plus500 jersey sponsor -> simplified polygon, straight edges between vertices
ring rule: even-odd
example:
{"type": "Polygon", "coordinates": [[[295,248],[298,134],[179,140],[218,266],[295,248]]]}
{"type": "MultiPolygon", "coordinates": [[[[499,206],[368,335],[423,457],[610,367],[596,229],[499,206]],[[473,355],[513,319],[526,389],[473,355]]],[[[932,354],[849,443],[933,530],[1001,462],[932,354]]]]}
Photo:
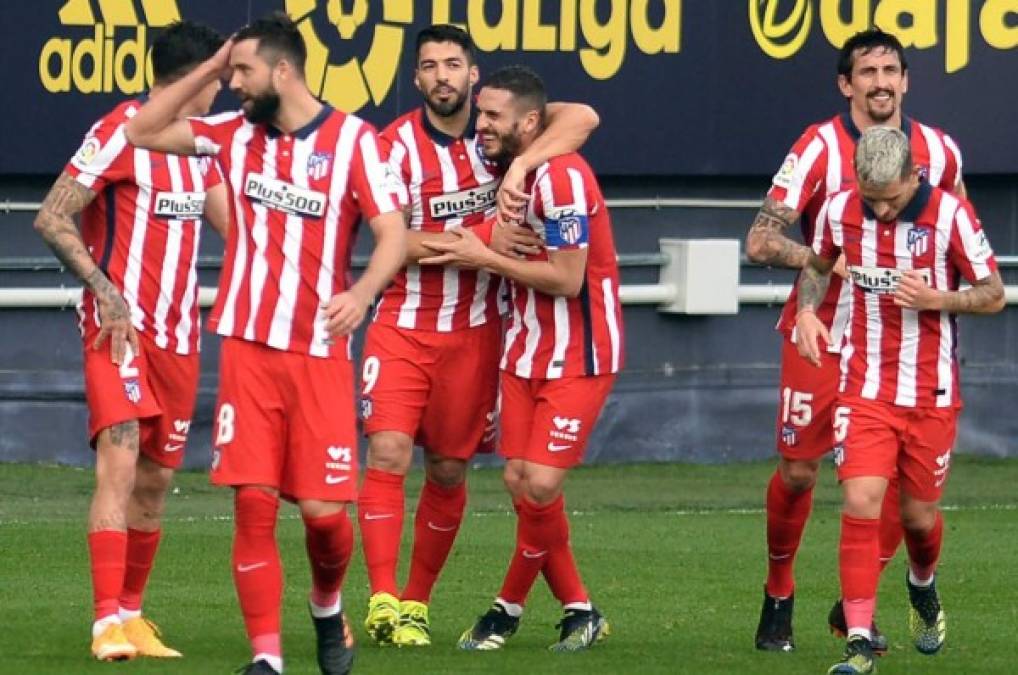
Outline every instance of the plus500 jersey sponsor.
{"type": "Polygon", "coordinates": [[[155,199],[154,214],[158,217],[172,219],[193,220],[201,218],[204,209],[205,199],[205,192],[158,192],[155,199]]]}
{"type": "Polygon", "coordinates": [[[252,200],[265,206],[285,213],[307,217],[321,218],[324,214],[326,206],[326,197],[324,193],[300,187],[277,179],[271,178],[255,173],[250,173],[245,180],[244,194],[252,200]]]}
{"type": "Polygon", "coordinates": [[[429,202],[430,216],[435,219],[444,219],[456,217],[464,217],[476,213],[486,211],[494,206],[499,182],[493,181],[476,187],[432,197],[429,202]]]}
{"type": "MultiPolygon", "coordinates": [[[[852,282],[856,286],[867,292],[882,294],[894,293],[905,271],[894,268],[857,266],[852,266],[849,270],[852,282]]],[[[931,282],[931,274],[929,269],[919,269],[913,270],[921,274],[928,286],[931,282]]]]}

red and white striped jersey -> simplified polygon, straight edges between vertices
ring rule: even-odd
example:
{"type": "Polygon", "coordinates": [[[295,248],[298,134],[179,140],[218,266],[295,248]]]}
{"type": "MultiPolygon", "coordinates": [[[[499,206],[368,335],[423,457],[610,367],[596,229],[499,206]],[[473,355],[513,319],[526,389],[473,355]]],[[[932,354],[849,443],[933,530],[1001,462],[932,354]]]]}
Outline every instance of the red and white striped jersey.
{"type": "Polygon", "coordinates": [[[903,271],[918,270],[934,289],[956,291],[962,278],[971,283],[988,278],[997,268],[993,253],[971,203],[922,182],[916,195],[893,223],[879,222],[855,189],[838,193],[825,202],[818,220],[813,246],[818,255],[833,261],[843,251],[851,276],[849,322],[842,357],[841,389],[844,393],[907,407],[960,407],[958,372],[956,357],[957,329],[954,315],[945,312],[913,310],[897,306],[892,296],[903,271]]]}
{"type": "MultiPolygon", "coordinates": [[[[134,99],[121,104],[91,127],[81,146],[63,170],[97,195],[82,213],[81,221],[82,237],[93,257],[123,295],[129,307],[133,326],[160,348],[183,354],[197,353],[201,341],[196,264],[206,189],[221,182],[217,168],[209,158],[190,158],[136,148],[128,144],[123,126],[135,115],[142,102],[134,99]]],[[[95,296],[86,288],[79,309],[82,331],[100,325],[95,296]]]]}
{"type": "MultiPolygon", "coordinates": [[[[381,133],[382,149],[388,151],[390,171],[401,177],[410,209],[409,228],[425,232],[441,232],[452,228],[477,226],[494,214],[500,173],[495,164],[485,160],[473,135],[458,138],[450,137],[433,126],[422,108],[399,117],[381,133]]],[[[398,273],[381,297],[374,321],[402,328],[446,332],[477,326],[500,319],[500,278],[486,271],[465,270],[450,266],[420,265],[411,263],[398,273]]],[[[473,134],[474,124],[472,120],[468,125],[469,133],[473,134]]]]}
{"type": "MultiPolygon", "coordinates": [[[[846,111],[825,122],[810,126],[793,146],[773,180],[768,196],[801,213],[800,223],[804,242],[812,242],[814,225],[822,203],[829,196],[855,185],[854,155],[860,132],[846,111]]],[[[903,117],[902,130],[910,140],[914,163],[920,167],[922,178],[932,185],[953,192],[962,179],[962,160],[960,150],[951,138],[940,130],[903,117]]],[[[839,276],[831,279],[828,293],[817,312],[819,318],[830,328],[832,340],[830,351],[837,352],[847,325],[848,289],[839,276]]],[[[785,305],[777,326],[782,332],[791,333],[795,326],[797,293],[794,289],[785,305]]]]}
{"type": "MultiPolygon", "coordinates": [[[[584,282],[578,298],[547,295],[515,281],[511,281],[512,312],[500,368],[523,378],[540,379],[599,375],[619,372],[623,361],[623,324],[618,292],[619,276],[610,218],[600,188],[591,168],[578,153],[553,158],[528,175],[524,190],[530,194],[525,223],[541,236],[549,251],[588,248],[584,282]]],[[[543,252],[531,260],[547,259],[547,253],[543,252]]]]}
{"type": "Polygon", "coordinates": [[[339,112],[326,105],[312,121],[292,134],[248,122],[241,111],[190,120],[198,154],[217,154],[231,193],[231,225],[218,292],[210,323],[218,334],[258,342],[277,349],[323,357],[347,352],[347,340],[333,340],[328,336],[323,305],[348,287],[349,262],[359,220],[396,210],[374,129],[358,117],[339,112]]]}

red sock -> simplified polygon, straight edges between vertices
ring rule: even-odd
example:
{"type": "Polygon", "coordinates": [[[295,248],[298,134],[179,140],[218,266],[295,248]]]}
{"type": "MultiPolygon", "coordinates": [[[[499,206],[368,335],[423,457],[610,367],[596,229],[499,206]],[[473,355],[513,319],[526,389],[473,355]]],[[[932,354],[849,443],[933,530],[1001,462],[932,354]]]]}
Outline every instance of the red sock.
{"type": "Polygon", "coordinates": [[[137,611],[141,609],[144,592],[160,542],[161,530],[147,531],[138,530],[128,528],[127,535],[126,568],[122,589],[119,598],[119,604],[120,608],[131,611],[137,611]]]}
{"type": "Polygon", "coordinates": [[[518,503],[517,540],[515,550],[501,590],[498,597],[508,602],[523,605],[537,577],[547,561],[550,551],[546,542],[547,536],[543,531],[547,527],[550,520],[549,511],[557,503],[555,502],[543,508],[523,497],[518,503]]]}
{"type": "Polygon", "coordinates": [[[124,582],[128,537],[126,532],[115,530],[100,530],[87,534],[93,590],[94,610],[95,621],[118,613],[119,605],[119,595],[124,582]]]}
{"type": "Polygon", "coordinates": [[[275,532],[279,503],[278,498],[256,487],[240,487],[235,492],[235,528],[232,559],[234,581],[247,633],[255,654],[273,654],[271,649],[278,649],[280,628],[280,609],[283,583],[281,564],[275,532]]]}
{"type": "Polygon", "coordinates": [[[901,523],[900,510],[900,478],[896,475],[888,483],[882,506],[880,522],[879,541],[881,571],[887,566],[894,557],[901,543],[904,533],[901,523]]]}
{"type": "Polygon", "coordinates": [[[370,468],[365,472],[365,478],[358,502],[358,516],[364,553],[372,594],[383,592],[398,595],[396,572],[402,532],[404,513],[404,476],[370,468]]]}
{"type": "Polygon", "coordinates": [[[849,629],[856,628],[870,629],[873,615],[880,568],[879,563],[879,544],[878,540],[879,520],[857,518],[843,514],[841,521],[841,531],[839,553],[839,563],[842,592],[847,625],[849,629]]]}
{"type": "Polygon", "coordinates": [[[910,532],[905,532],[905,539],[908,552],[910,569],[916,578],[922,580],[930,579],[935,572],[941,549],[943,534],[943,521],[942,514],[938,511],[934,526],[927,534],[923,535],[914,534],[910,532]]]}
{"type": "Polygon", "coordinates": [[[776,470],[769,483],[766,500],[767,527],[768,567],[766,591],[771,597],[782,598],[791,596],[794,590],[794,562],[804,529],[810,514],[813,500],[813,489],[794,494],[786,485],[776,470]]]}
{"type": "Polygon", "coordinates": [[[552,593],[563,606],[575,603],[585,603],[589,601],[589,596],[583,583],[571,548],[568,519],[564,507],[564,500],[561,496],[546,508],[552,509],[549,514],[550,518],[546,527],[547,543],[549,550],[548,559],[542,571],[552,593]]]}
{"type": "Polygon", "coordinates": [[[354,537],[352,524],[345,510],[333,514],[316,518],[304,517],[307,553],[311,567],[312,584],[311,601],[319,607],[328,607],[333,605],[339,600],[339,594],[352,552],[354,537]]]}
{"type": "Polygon", "coordinates": [[[453,487],[443,487],[427,479],[422,489],[415,517],[413,552],[407,584],[401,597],[405,600],[411,600],[427,603],[435,583],[448,557],[462,521],[467,496],[465,482],[453,487]]]}

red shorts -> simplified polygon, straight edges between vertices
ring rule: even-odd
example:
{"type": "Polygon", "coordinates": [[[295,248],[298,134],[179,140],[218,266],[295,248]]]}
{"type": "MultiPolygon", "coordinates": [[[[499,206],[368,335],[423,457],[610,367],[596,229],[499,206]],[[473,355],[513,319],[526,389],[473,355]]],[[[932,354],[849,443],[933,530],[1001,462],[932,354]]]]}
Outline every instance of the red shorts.
{"type": "Polygon", "coordinates": [[[364,347],[361,380],[361,415],[366,435],[384,431],[398,431],[413,437],[416,444],[439,456],[467,460],[479,451],[490,451],[495,435],[498,382],[498,366],[501,350],[501,323],[490,322],[481,326],[449,333],[402,329],[374,322],[368,328],[364,347]]]}
{"type": "Polygon", "coordinates": [[[277,350],[261,344],[236,338],[224,338],[221,349],[219,390],[213,434],[212,483],[219,485],[265,485],[275,487],[287,498],[332,501],[353,501],[356,496],[357,458],[357,437],[353,395],[353,367],[345,352],[326,358],[277,350]]]}
{"type": "Polygon", "coordinates": [[[196,400],[200,368],[198,354],[182,355],[156,347],[147,337],[140,335],[141,354],[131,354],[125,363],[118,367],[111,360],[108,343],[98,350],[91,348],[97,332],[91,330],[85,337],[83,355],[86,400],[89,410],[89,440],[94,449],[100,430],[130,420],[140,420],[140,452],[162,466],[174,469],[181,465],[196,400]]]}
{"type": "Polygon", "coordinates": [[[957,410],[953,408],[909,408],[853,397],[841,397],[835,415],[839,445],[834,448],[839,480],[875,476],[892,479],[896,471],[901,478],[903,491],[917,500],[933,502],[939,500],[949,474],[951,454],[956,435],[957,410]]]}
{"type": "Polygon", "coordinates": [[[817,367],[799,355],[795,344],[785,335],[782,343],[781,372],[779,404],[776,425],[776,445],[779,454],[787,460],[818,460],[831,451],[834,445],[833,428],[833,413],[838,393],[840,374],[840,355],[824,351],[821,358],[821,366],[817,367]]]}
{"type": "Polygon", "coordinates": [[[499,453],[508,459],[520,459],[538,464],[570,469],[582,461],[586,443],[615,380],[614,374],[585,377],[572,377],[548,380],[525,379],[503,370],[501,384],[501,413],[502,425],[499,453]]]}

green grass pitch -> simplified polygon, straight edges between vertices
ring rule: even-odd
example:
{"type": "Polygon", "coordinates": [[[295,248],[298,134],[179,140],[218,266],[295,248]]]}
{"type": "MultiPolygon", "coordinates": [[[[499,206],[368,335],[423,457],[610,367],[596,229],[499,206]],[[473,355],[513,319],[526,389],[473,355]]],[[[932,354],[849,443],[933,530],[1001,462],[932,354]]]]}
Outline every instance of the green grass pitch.
{"type": "MultiPolygon", "coordinates": [[[[345,587],[344,604],[358,631],[358,673],[733,673],[738,672],[823,673],[840,654],[841,644],[826,632],[825,615],[837,593],[838,492],[830,467],[825,465],[797,566],[796,652],[788,655],[759,653],[752,649],[765,566],[763,497],[772,462],[716,466],[644,465],[582,468],[571,476],[566,487],[574,547],[592,597],[614,625],[609,641],[582,655],[549,654],[560,612],[540,578],[519,632],[501,653],[458,653],[455,639],[487,607],[500,584],[513,543],[514,520],[496,470],[478,470],[471,473],[469,514],[431,604],[434,646],[424,650],[379,649],[369,644],[361,628],[367,597],[364,563],[357,551],[345,587]]],[[[84,529],[92,477],[90,471],[48,466],[0,465],[0,599],[4,628],[0,633],[0,672],[21,674],[133,673],[229,673],[250,658],[229,572],[231,529],[229,492],[208,487],[204,474],[181,473],[168,505],[162,546],[146,599],[146,610],[164,629],[167,642],[186,653],[183,661],[100,664],[89,660],[90,595],[84,529]]],[[[1014,673],[1018,668],[1018,576],[1018,461],[958,457],[948,486],[945,546],[938,583],[948,618],[948,644],[940,655],[926,658],[915,651],[907,639],[903,552],[899,553],[882,580],[877,621],[892,643],[890,653],[878,662],[879,673],[1014,673]]],[[[294,507],[284,507],[278,533],[285,564],[284,648],[287,674],[315,674],[311,625],[304,606],[309,579],[300,523],[294,507]]],[[[415,497],[421,480],[417,473],[408,482],[408,495],[415,497]]],[[[412,530],[411,498],[405,530],[412,530]]]]}

